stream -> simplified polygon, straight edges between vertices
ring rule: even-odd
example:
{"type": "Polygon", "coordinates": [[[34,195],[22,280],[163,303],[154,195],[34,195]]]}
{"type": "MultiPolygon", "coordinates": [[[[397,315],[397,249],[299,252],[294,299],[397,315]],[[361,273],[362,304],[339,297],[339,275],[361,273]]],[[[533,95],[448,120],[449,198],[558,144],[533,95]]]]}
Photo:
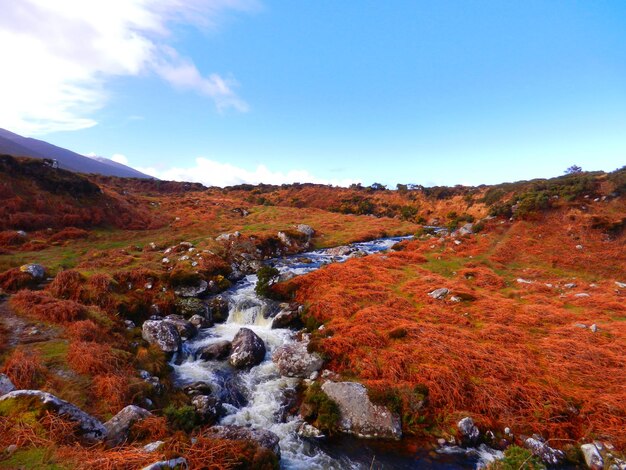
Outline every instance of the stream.
{"type": "MultiPolygon", "coordinates": [[[[280,439],[282,469],[401,469],[432,468],[443,469],[474,468],[476,462],[463,455],[440,455],[427,451],[408,451],[402,443],[385,443],[347,437],[312,439],[300,437],[297,432],[302,422],[299,417],[287,414],[288,401],[295,397],[295,391],[300,379],[281,376],[271,358],[276,347],[295,341],[295,333],[288,329],[271,329],[272,318],[268,316],[272,304],[256,296],[254,289],[257,279],[256,275],[248,275],[223,294],[229,303],[229,315],[226,322],[202,329],[196,337],[184,343],[185,360],[177,365],[172,363],[175,382],[180,386],[200,381],[210,384],[222,399],[226,413],[219,423],[273,431],[280,439]],[[194,358],[194,352],[204,346],[225,339],[231,341],[242,326],[252,329],[265,342],[267,353],[262,363],[248,370],[235,370],[225,361],[207,361],[194,358]]],[[[272,264],[282,273],[301,275],[315,270],[330,262],[344,262],[355,253],[361,256],[383,251],[407,237],[394,237],[349,245],[353,253],[339,255],[331,249],[319,250],[271,260],[272,264]]]]}

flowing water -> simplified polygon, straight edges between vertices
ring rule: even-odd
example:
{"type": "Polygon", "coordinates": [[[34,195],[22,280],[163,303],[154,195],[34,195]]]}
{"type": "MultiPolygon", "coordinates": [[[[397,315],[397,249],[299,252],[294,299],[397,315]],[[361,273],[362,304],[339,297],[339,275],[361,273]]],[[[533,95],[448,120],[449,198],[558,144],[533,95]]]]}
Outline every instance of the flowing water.
{"type": "MultiPolygon", "coordinates": [[[[257,279],[256,275],[248,275],[224,294],[229,303],[229,316],[226,322],[201,330],[193,340],[185,342],[183,349],[187,358],[179,365],[173,364],[175,381],[180,385],[201,381],[211,384],[224,403],[226,414],[219,424],[240,426],[270,430],[279,436],[281,451],[281,467],[287,469],[356,469],[383,468],[387,469],[434,468],[474,468],[470,462],[457,456],[433,456],[426,452],[408,453],[389,445],[379,448],[376,443],[352,438],[308,439],[298,436],[297,431],[302,422],[298,417],[286,415],[289,400],[295,396],[295,390],[299,380],[281,376],[271,358],[276,347],[295,341],[293,331],[286,329],[271,329],[273,303],[264,300],[256,296],[254,289],[257,279]],[[251,329],[265,341],[267,353],[263,362],[248,371],[236,371],[225,361],[206,361],[194,358],[194,352],[203,346],[223,339],[231,340],[243,325],[251,329]]],[[[298,255],[272,260],[273,265],[283,274],[290,272],[299,275],[313,271],[328,263],[345,261],[350,255],[335,256],[327,250],[318,250],[298,255]]],[[[387,238],[351,245],[354,254],[364,255],[383,251],[405,238],[387,238]]]]}

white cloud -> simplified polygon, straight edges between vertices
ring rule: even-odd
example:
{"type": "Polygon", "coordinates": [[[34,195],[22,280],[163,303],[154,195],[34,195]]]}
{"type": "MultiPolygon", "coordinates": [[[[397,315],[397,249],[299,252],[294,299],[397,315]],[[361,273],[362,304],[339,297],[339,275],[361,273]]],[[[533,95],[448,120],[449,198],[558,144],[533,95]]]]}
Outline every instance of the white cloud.
{"type": "Polygon", "coordinates": [[[222,187],[246,183],[251,184],[267,183],[265,184],[307,183],[330,184],[340,186],[348,186],[359,181],[348,179],[323,179],[315,177],[306,170],[272,171],[264,165],[259,165],[252,171],[226,163],[200,157],[195,159],[195,165],[191,167],[159,169],[153,168],[137,168],[139,171],[163,180],[198,182],[208,186],[218,186],[222,187]]]}
{"type": "Polygon", "coordinates": [[[201,28],[214,27],[220,14],[226,10],[250,11],[258,7],[255,0],[0,0],[0,54],[3,71],[0,76],[0,127],[31,135],[61,130],[74,130],[93,126],[97,122],[91,117],[93,112],[105,105],[107,100],[106,82],[113,77],[155,74],[176,87],[194,91],[213,100],[219,110],[230,108],[245,112],[249,106],[233,91],[237,83],[231,78],[225,78],[215,73],[202,75],[191,59],[181,56],[171,45],[173,38],[172,25],[184,23],[201,28]]]}
{"type": "Polygon", "coordinates": [[[118,163],[125,165],[128,165],[128,159],[125,155],[121,154],[115,154],[109,159],[111,160],[118,163]]]}

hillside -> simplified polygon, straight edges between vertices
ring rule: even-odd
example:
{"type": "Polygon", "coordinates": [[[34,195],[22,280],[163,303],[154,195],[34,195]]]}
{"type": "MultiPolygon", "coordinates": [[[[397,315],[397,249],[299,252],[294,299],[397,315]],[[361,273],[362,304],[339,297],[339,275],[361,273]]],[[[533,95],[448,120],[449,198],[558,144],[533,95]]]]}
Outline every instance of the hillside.
{"type": "MultiPolygon", "coordinates": [[[[189,335],[197,326],[219,336],[239,323],[225,321],[224,300],[241,279],[256,273],[267,284],[261,294],[277,300],[241,298],[241,317],[259,301],[271,314],[287,316],[294,331],[303,327],[311,336],[308,351],[320,355],[325,371],[286,395],[280,409],[287,416],[299,415],[334,438],[340,431],[336,405],[320,391],[326,381],[356,381],[366,385],[370,400],[399,415],[403,440],[394,449],[437,449],[437,439],[467,445],[457,421],[471,416],[484,442],[496,450],[525,445],[526,437],[537,434],[566,453],[559,462],[580,465],[579,445],[598,440],[613,445],[617,457],[626,447],[626,352],[624,302],[626,287],[626,168],[610,173],[575,173],[558,178],[471,188],[336,188],[318,185],[246,186],[218,189],[195,184],[77,174],[48,167],[39,160],[0,157],[0,286],[7,300],[0,300],[0,370],[17,388],[43,390],[74,404],[103,424],[130,404],[149,409],[153,415],[130,425],[121,445],[82,445],[85,436],[77,424],[46,409],[24,407],[19,399],[0,401],[0,449],[16,444],[17,450],[0,458],[0,467],[115,468],[141,467],[157,459],[141,450],[144,445],[161,439],[160,458],[184,456],[193,468],[277,468],[276,449],[257,437],[215,434],[218,415],[206,410],[209,402],[246,409],[230,381],[210,389],[181,387],[175,378],[188,368],[196,373],[221,362],[186,356],[183,349],[167,350],[146,333],[146,326],[178,313],[174,335],[189,335]],[[291,254],[295,271],[315,263],[310,249],[338,247],[316,270],[300,276],[277,276],[262,263],[291,254]],[[367,255],[345,244],[398,235],[416,235],[383,253],[367,255]],[[28,265],[42,265],[44,276],[28,265]]],[[[261,365],[234,373],[254,384],[273,363],[269,356],[261,365]]],[[[258,319],[248,327],[266,336],[275,330],[258,319]]],[[[283,331],[264,338],[269,349],[289,332],[283,331]]],[[[290,449],[285,447],[282,458],[289,462],[290,449]]],[[[262,416],[262,406],[247,415],[262,416]]]]}
{"type": "Polygon", "coordinates": [[[148,175],[144,174],[132,168],[104,158],[90,158],[41,140],[23,137],[4,129],[0,129],[0,155],[5,154],[17,157],[27,157],[41,159],[52,159],[57,161],[60,168],[79,173],[88,173],[131,178],[144,178],[153,179],[148,175]]]}

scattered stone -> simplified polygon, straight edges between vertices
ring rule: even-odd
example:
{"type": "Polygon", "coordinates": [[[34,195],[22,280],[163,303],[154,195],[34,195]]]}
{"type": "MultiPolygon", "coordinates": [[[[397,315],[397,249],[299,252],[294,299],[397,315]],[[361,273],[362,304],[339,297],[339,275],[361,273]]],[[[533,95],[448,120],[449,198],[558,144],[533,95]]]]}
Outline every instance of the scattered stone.
{"type": "Polygon", "coordinates": [[[289,247],[292,245],[292,241],[289,237],[285,232],[279,231],[277,234],[278,239],[286,246],[289,247]]]}
{"type": "Polygon", "coordinates": [[[581,445],[581,450],[583,454],[586,463],[589,468],[593,470],[600,470],[604,468],[604,461],[598,448],[595,443],[589,443],[581,445]]]}
{"type": "Polygon", "coordinates": [[[82,438],[89,442],[94,442],[101,441],[106,437],[107,431],[103,424],[96,418],[80,409],[74,405],[55,396],[49,393],[36,390],[15,390],[0,397],[0,402],[8,400],[24,401],[30,405],[34,399],[39,400],[45,409],[59,415],[64,418],[77,423],[79,432],[82,438]]]}
{"type": "Polygon", "coordinates": [[[332,400],[336,402],[340,410],[341,417],[339,427],[344,432],[367,438],[383,438],[400,439],[402,435],[400,417],[383,406],[375,405],[369,399],[366,388],[362,384],[354,382],[327,382],[322,385],[322,391],[332,400]]]}
{"type": "Polygon", "coordinates": [[[576,323],[574,326],[578,328],[585,329],[587,328],[587,325],[585,324],[580,323],[576,323]]]}
{"type": "Polygon", "coordinates": [[[462,301],[461,297],[455,295],[450,298],[450,300],[451,302],[458,303],[462,301]]]}
{"type": "Polygon", "coordinates": [[[450,291],[446,288],[438,288],[428,293],[428,297],[429,296],[437,300],[443,300],[447,296],[450,291]]]}
{"type": "Polygon", "coordinates": [[[7,456],[11,456],[13,454],[18,450],[18,446],[15,444],[10,444],[4,451],[4,452],[7,456]]]}
{"type": "Polygon", "coordinates": [[[20,267],[20,271],[26,273],[30,274],[33,278],[38,279],[44,279],[46,271],[42,265],[38,264],[27,264],[20,267]]]}
{"type": "Polygon", "coordinates": [[[579,244],[578,246],[577,244],[575,248],[578,250],[583,250],[583,246],[579,244]]]}
{"type": "Polygon", "coordinates": [[[180,469],[185,469],[189,468],[188,464],[186,459],[182,457],[172,459],[155,462],[143,468],[142,470],[157,470],[180,469]]]}
{"type": "Polygon", "coordinates": [[[149,411],[135,405],[128,405],[120,411],[112,418],[104,424],[107,432],[106,442],[108,446],[113,447],[117,446],[123,443],[128,437],[130,430],[134,424],[152,415],[149,411]]]}
{"type": "Polygon", "coordinates": [[[528,438],[524,441],[525,447],[529,449],[536,456],[542,459],[543,462],[550,465],[557,465],[565,459],[565,454],[561,451],[548,446],[544,439],[537,435],[533,435],[533,437],[528,438]]]}
{"type": "Polygon", "coordinates": [[[198,395],[193,398],[191,402],[203,423],[211,425],[217,422],[221,413],[221,404],[216,398],[205,395],[198,395]]]}
{"type": "Polygon", "coordinates": [[[142,326],[142,338],[149,343],[157,345],[161,350],[167,353],[177,352],[180,348],[181,344],[181,337],[179,332],[175,325],[170,322],[167,322],[163,320],[146,320],[142,326]]]}
{"type": "Polygon", "coordinates": [[[576,283],[567,283],[563,285],[565,286],[564,287],[568,289],[572,289],[578,286],[577,285],[576,283]]]}
{"type": "Polygon", "coordinates": [[[298,429],[297,433],[300,437],[309,438],[320,438],[324,437],[323,433],[320,430],[306,422],[303,422],[298,429]]]}
{"type": "Polygon", "coordinates": [[[586,293],[578,293],[574,295],[574,297],[579,298],[585,298],[590,297],[590,294],[586,293]]]}
{"type": "Polygon", "coordinates": [[[180,336],[183,340],[192,338],[197,335],[197,330],[195,326],[190,322],[184,319],[182,316],[173,314],[165,317],[164,322],[172,324],[178,331],[180,336]]]}
{"type": "Polygon", "coordinates": [[[215,240],[218,241],[230,241],[234,239],[239,238],[242,234],[238,231],[231,233],[224,233],[218,236],[215,240]]]}
{"type": "Polygon", "coordinates": [[[295,227],[297,231],[304,234],[305,235],[310,239],[315,234],[315,230],[310,226],[305,224],[299,224],[295,227]]]}
{"type": "Polygon", "coordinates": [[[476,442],[480,436],[480,431],[475,425],[473,419],[470,417],[465,417],[458,422],[457,426],[461,435],[466,443],[471,444],[476,442]]]}
{"type": "Polygon", "coordinates": [[[130,320],[124,320],[124,322],[126,329],[131,330],[135,328],[136,326],[134,322],[130,320]]]}
{"type": "Polygon", "coordinates": [[[17,388],[15,386],[12,382],[8,376],[4,374],[0,374],[0,396],[4,395],[13,391],[17,388]]]}
{"type": "Polygon", "coordinates": [[[206,382],[199,381],[185,386],[183,390],[188,396],[193,397],[200,395],[212,395],[213,391],[210,385],[206,382]]]}
{"type": "Polygon", "coordinates": [[[455,246],[456,244],[457,246],[462,244],[463,243],[459,240],[455,240],[454,242],[455,246]]]}
{"type": "Polygon", "coordinates": [[[345,256],[349,255],[355,249],[349,246],[337,246],[339,247],[334,247],[326,250],[326,254],[330,256],[339,257],[345,256]]]}
{"type": "Polygon", "coordinates": [[[595,323],[590,326],[590,330],[594,333],[596,333],[598,330],[598,328],[596,324],[595,323]]]}
{"type": "Polygon", "coordinates": [[[207,292],[208,287],[208,283],[204,280],[200,280],[198,284],[193,286],[183,286],[175,288],[175,294],[180,297],[198,297],[207,292]]]}
{"type": "Polygon", "coordinates": [[[163,258],[162,259],[162,263],[164,264],[166,264],[170,263],[170,259],[166,257],[165,257],[163,258]]]}
{"type": "Polygon", "coordinates": [[[517,283],[522,284],[531,284],[534,282],[532,281],[521,278],[517,278],[517,283]]]}
{"type": "Polygon", "coordinates": [[[165,444],[164,441],[155,441],[145,445],[143,448],[144,453],[145,452],[150,453],[154,452],[158,450],[165,444]]]}
{"type": "Polygon", "coordinates": [[[456,231],[453,235],[460,236],[470,235],[474,233],[473,227],[473,223],[466,223],[456,231]]]}
{"type": "Polygon", "coordinates": [[[264,342],[258,335],[248,328],[241,328],[232,341],[232,351],[229,358],[229,363],[236,368],[248,368],[257,365],[263,361],[266,353],[266,348],[264,342]]]}
{"type": "Polygon", "coordinates": [[[622,283],[622,282],[615,281],[615,285],[616,283],[617,287],[622,288],[626,288],[626,283],[622,283]]]}
{"type": "Polygon", "coordinates": [[[307,350],[308,341],[301,341],[285,345],[278,348],[274,352],[272,360],[277,366],[281,375],[289,377],[308,378],[315,372],[319,371],[323,364],[323,359],[316,353],[309,353],[307,350]]]}
{"type": "Polygon", "coordinates": [[[197,357],[201,358],[203,360],[219,360],[224,359],[230,355],[231,351],[231,342],[226,340],[220,340],[202,347],[196,353],[197,357]]]}
{"type": "Polygon", "coordinates": [[[280,458],[280,454],[279,437],[274,433],[268,430],[262,429],[253,429],[236,426],[213,426],[207,430],[206,435],[218,439],[241,440],[251,440],[257,442],[260,446],[273,452],[280,458]]]}

